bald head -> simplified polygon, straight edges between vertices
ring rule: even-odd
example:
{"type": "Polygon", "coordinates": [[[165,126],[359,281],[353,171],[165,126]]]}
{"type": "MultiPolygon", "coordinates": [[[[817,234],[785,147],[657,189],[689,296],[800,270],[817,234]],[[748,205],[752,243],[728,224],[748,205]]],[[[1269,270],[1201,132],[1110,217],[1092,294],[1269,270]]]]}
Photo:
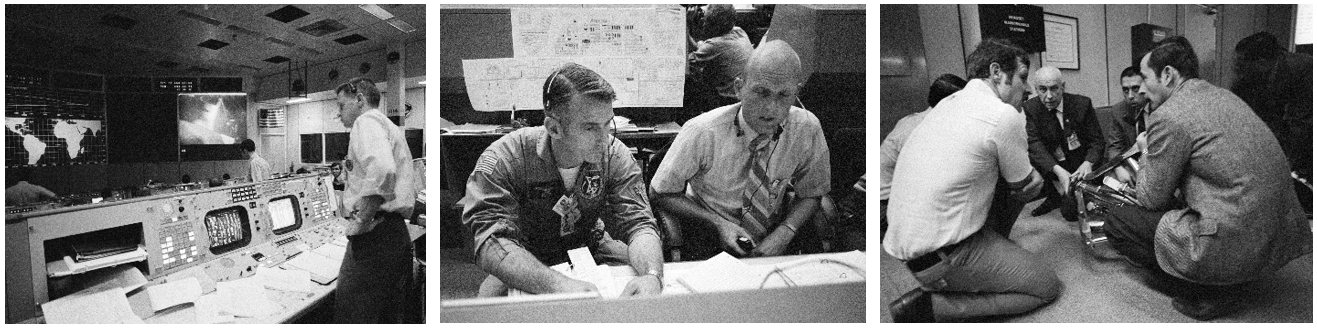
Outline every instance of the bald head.
{"type": "Polygon", "coordinates": [[[802,72],[800,59],[790,45],[783,41],[775,40],[760,45],[751,55],[742,77],[737,79],[737,93],[740,100],[741,113],[751,128],[758,133],[770,133],[777,130],[788,115],[790,107],[797,102],[797,95],[799,91],[802,72]]]}
{"type": "Polygon", "coordinates": [[[1053,110],[1060,106],[1064,92],[1065,85],[1060,72],[1056,67],[1048,66],[1043,66],[1036,71],[1034,75],[1034,85],[1038,96],[1047,109],[1053,110]]]}
{"type": "Polygon", "coordinates": [[[1048,82],[1061,83],[1063,82],[1062,78],[1061,73],[1056,67],[1050,66],[1044,66],[1036,70],[1034,75],[1036,83],[1043,83],[1048,82]]]}
{"type": "Polygon", "coordinates": [[[770,79],[790,79],[798,84],[802,70],[801,62],[797,54],[789,44],[781,40],[775,40],[762,44],[754,50],[746,65],[744,73],[745,79],[765,78],[770,79]]]}

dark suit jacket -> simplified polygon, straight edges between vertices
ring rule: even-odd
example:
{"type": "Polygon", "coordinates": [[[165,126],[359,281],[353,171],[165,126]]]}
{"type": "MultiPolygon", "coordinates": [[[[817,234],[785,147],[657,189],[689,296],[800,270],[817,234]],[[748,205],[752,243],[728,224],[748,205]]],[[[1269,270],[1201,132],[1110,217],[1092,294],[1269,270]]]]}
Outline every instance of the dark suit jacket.
{"type": "Polygon", "coordinates": [[[1106,138],[1107,144],[1105,154],[1107,159],[1114,158],[1134,146],[1139,129],[1145,129],[1139,121],[1143,109],[1129,109],[1128,100],[1122,100],[1111,108],[1111,114],[1110,118],[1107,122],[1106,138]]]}
{"type": "Polygon", "coordinates": [[[1289,177],[1289,169],[1280,146],[1261,119],[1236,95],[1199,79],[1191,79],[1147,117],[1148,133],[1148,151],[1140,160],[1141,169],[1137,174],[1137,197],[1144,207],[1157,211],[1178,207],[1180,197],[1189,208],[1170,210],[1161,217],[1155,236],[1155,252],[1160,267],[1168,273],[1197,283],[1219,285],[1250,281],[1281,268],[1294,259],[1312,252],[1312,235],[1309,221],[1300,205],[1289,177]]]}
{"type": "Polygon", "coordinates": [[[1052,167],[1059,162],[1052,152],[1059,147],[1065,150],[1066,161],[1059,164],[1068,171],[1073,171],[1086,160],[1096,166],[1100,166],[1105,144],[1100,124],[1089,98],[1084,96],[1066,93],[1062,97],[1066,127],[1074,130],[1080,142],[1080,147],[1070,151],[1067,146],[1067,138],[1055,115],[1043,105],[1041,99],[1037,97],[1028,100],[1023,105],[1027,120],[1027,129],[1030,160],[1041,174],[1047,175],[1052,172],[1052,167]]]}

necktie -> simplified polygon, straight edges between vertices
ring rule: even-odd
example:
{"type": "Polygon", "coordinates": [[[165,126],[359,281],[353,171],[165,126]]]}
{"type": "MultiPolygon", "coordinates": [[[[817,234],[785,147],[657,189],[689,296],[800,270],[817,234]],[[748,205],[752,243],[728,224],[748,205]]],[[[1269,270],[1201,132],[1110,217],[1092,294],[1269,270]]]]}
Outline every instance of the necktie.
{"type": "Polygon", "coordinates": [[[768,147],[771,143],[770,134],[761,134],[750,142],[749,147],[750,155],[747,161],[747,184],[744,192],[746,199],[744,209],[744,218],[741,226],[751,234],[757,236],[762,236],[767,233],[765,227],[769,227],[769,220],[773,212],[773,202],[775,201],[771,192],[771,187],[766,184],[771,181],[767,173],[769,159],[771,155],[768,147]]]}

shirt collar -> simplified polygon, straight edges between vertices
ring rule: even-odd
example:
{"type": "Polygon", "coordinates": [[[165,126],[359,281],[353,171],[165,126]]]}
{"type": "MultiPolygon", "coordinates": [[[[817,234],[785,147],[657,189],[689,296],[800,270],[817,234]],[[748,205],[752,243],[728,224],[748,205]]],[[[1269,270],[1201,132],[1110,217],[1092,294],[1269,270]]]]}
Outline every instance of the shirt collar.
{"type": "Polygon", "coordinates": [[[525,129],[540,129],[537,145],[537,155],[543,160],[550,163],[554,162],[553,156],[549,147],[549,141],[550,137],[547,131],[547,126],[538,126],[540,127],[528,128],[522,128],[525,129]]]}

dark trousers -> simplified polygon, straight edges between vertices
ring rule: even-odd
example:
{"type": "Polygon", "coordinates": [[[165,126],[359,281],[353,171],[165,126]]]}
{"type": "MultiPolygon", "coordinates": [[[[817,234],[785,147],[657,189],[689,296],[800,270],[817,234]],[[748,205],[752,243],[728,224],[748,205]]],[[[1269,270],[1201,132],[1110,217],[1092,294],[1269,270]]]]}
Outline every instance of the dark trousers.
{"type": "Polygon", "coordinates": [[[1230,299],[1245,289],[1247,283],[1236,284],[1221,286],[1205,285],[1185,280],[1166,273],[1160,267],[1155,255],[1155,233],[1164,211],[1150,211],[1134,206],[1111,208],[1105,224],[1107,235],[1112,247],[1136,266],[1142,267],[1151,275],[1149,283],[1153,288],[1176,298],[1201,299],[1230,299]]]}
{"type": "MultiPolygon", "coordinates": [[[[722,252],[721,241],[715,229],[709,226],[692,221],[683,222],[681,228],[684,245],[682,247],[682,261],[696,261],[709,259],[722,252]]],[[[797,233],[782,252],[782,255],[790,255],[809,252],[817,252],[809,245],[817,240],[817,231],[813,222],[799,228],[797,233]]]]}
{"type": "Polygon", "coordinates": [[[408,287],[411,270],[411,242],[402,216],[395,213],[384,213],[385,220],[366,233],[348,237],[347,249],[340,269],[337,288],[335,292],[335,321],[339,323],[387,323],[399,321],[404,299],[404,291],[408,287]]]}
{"type": "MultiPolygon", "coordinates": [[[[1058,193],[1055,187],[1058,183],[1058,179],[1070,179],[1067,177],[1058,178],[1049,168],[1045,171],[1040,171],[1047,184],[1043,189],[1041,193],[1049,200],[1044,202],[1060,202],[1059,209],[1064,218],[1069,219],[1077,219],[1078,213],[1077,203],[1072,193],[1068,193],[1063,196],[1058,193]]],[[[1062,167],[1073,173],[1083,161],[1077,163],[1062,163],[1062,167]]]]}
{"type": "Polygon", "coordinates": [[[994,231],[1004,238],[1009,239],[1013,226],[1023,209],[1025,202],[1017,201],[1012,198],[1009,183],[1003,178],[999,177],[994,192],[993,200],[984,226],[994,231]]]}
{"type": "Polygon", "coordinates": [[[1155,252],[1155,234],[1159,223],[1164,212],[1149,211],[1136,206],[1110,207],[1104,226],[1112,248],[1138,266],[1153,269],[1160,271],[1155,252]]]}
{"type": "Polygon", "coordinates": [[[1054,271],[1033,254],[985,226],[985,227],[957,244],[948,255],[937,251],[942,260],[934,265],[912,274],[923,288],[931,293],[935,317],[937,321],[958,320],[984,316],[1018,314],[1035,309],[1051,302],[1059,295],[1062,286],[1054,271]]]}

